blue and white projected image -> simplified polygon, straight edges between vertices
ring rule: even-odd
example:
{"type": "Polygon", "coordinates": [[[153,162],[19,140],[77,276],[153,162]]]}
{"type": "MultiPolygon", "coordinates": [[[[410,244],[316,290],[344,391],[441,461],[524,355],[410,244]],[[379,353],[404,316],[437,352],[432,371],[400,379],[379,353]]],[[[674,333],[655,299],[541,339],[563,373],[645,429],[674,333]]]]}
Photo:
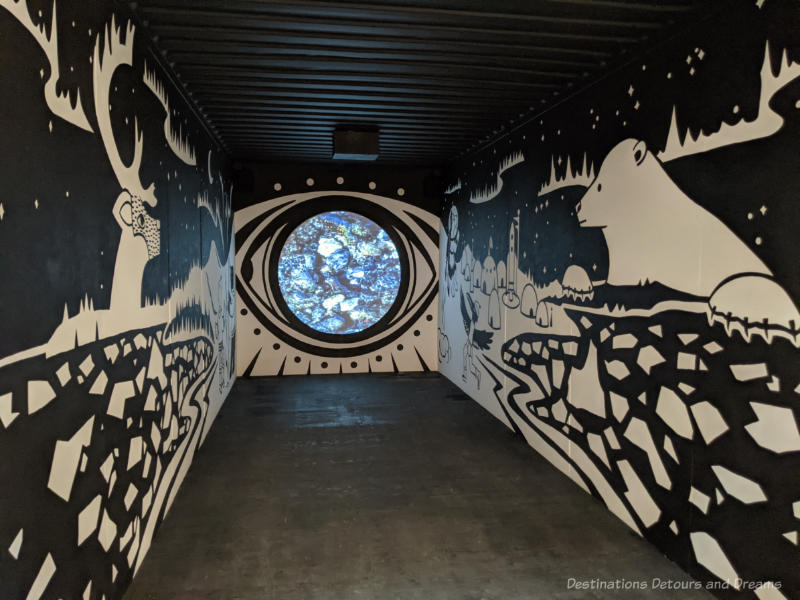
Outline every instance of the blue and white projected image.
{"type": "Polygon", "coordinates": [[[301,224],[290,234],[282,248],[278,268],[278,283],[285,302],[298,319],[316,331],[331,334],[351,334],[360,332],[373,325],[385,315],[395,301],[401,281],[401,266],[397,248],[387,233],[374,222],[361,215],[345,211],[334,211],[316,215],[301,224]]]}

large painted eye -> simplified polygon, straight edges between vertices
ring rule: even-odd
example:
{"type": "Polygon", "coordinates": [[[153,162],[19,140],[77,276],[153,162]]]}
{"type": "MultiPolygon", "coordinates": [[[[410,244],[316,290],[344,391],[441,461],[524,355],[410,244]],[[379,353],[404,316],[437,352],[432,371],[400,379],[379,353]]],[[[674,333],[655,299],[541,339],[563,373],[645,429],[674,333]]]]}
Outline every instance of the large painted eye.
{"type": "Polygon", "coordinates": [[[235,213],[237,284],[240,306],[240,331],[249,329],[254,334],[237,338],[241,374],[300,373],[382,370],[423,370],[434,367],[435,355],[427,359],[427,347],[435,347],[438,276],[438,217],[408,202],[369,193],[320,191],[283,196],[242,209],[235,213]]]}

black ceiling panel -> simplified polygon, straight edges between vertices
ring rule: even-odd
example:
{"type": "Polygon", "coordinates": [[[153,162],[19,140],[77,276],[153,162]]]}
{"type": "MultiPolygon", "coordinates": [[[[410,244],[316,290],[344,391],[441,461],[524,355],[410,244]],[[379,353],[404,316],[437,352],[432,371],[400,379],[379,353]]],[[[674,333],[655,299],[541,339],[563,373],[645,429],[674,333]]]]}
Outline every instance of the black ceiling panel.
{"type": "Polygon", "coordinates": [[[472,143],[540,112],[549,102],[585,85],[640,49],[709,14],[714,2],[695,0],[494,0],[379,0],[368,2],[345,0],[148,0],[131,4],[166,60],[234,158],[246,160],[329,160],[333,150],[333,132],[337,127],[380,131],[380,162],[434,166],[446,163],[472,143]]]}

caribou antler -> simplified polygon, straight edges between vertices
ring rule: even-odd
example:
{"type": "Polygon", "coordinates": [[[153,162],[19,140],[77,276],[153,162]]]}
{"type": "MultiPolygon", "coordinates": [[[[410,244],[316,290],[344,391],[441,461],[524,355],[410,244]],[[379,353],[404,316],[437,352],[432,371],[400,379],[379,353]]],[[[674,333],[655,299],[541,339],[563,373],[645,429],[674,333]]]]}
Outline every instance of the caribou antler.
{"type": "Polygon", "coordinates": [[[141,199],[152,207],[157,204],[153,184],[146,188],[142,185],[139,173],[143,148],[143,135],[138,126],[138,121],[134,118],[134,133],[135,143],[133,160],[130,165],[125,165],[120,156],[116,143],[110,117],[110,104],[109,97],[112,79],[117,68],[123,65],[132,66],[135,26],[129,21],[126,27],[124,43],[121,37],[121,28],[117,26],[113,15],[111,22],[105,29],[104,42],[101,54],[101,35],[97,36],[93,60],[93,76],[94,102],[98,128],[108,157],[116,177],[121,187],[132,195],[141,199]]]}
{"type": "Polygon", "coordinates": [[[58,52],[58,37],[56,11],[56,4],[54,0],[53,5],[50,32],[48,36],[44,24],[37,25],[33,22],[26,1],[22,0],[0,0],[0,7],[4,8],[24,26],[37,42],[45,54],[50,66],[50,74],[44,89],[45,100],[52,113],[70,123],[92,133],[92,128],[88,121],[81,103],[80,90],[76,93],[75,103],[73,106],[68,92],[59,93],[56,88],[60,75],[58,52]]]}

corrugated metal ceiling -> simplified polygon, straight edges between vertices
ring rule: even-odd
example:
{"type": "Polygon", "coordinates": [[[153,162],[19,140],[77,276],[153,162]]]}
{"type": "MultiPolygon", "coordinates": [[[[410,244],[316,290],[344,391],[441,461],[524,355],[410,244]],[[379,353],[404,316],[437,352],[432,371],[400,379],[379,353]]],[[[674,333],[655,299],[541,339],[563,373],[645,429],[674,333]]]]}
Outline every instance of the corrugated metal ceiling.
{"type": "Polygon", "coordinates": [[[347,0],[147,0],[131,4],[159,49],[231,154],[238,159],[314,161],[331,159],[333,131],[337,126],[380,130],[380,162],[434,166],[448,162],[471,144],[535,113],[560,96],[578,88],[639,49],[708,14],[713,2],[694,0],[633,1],[627,0],[375,0],[369,3],[347,0]]]}

